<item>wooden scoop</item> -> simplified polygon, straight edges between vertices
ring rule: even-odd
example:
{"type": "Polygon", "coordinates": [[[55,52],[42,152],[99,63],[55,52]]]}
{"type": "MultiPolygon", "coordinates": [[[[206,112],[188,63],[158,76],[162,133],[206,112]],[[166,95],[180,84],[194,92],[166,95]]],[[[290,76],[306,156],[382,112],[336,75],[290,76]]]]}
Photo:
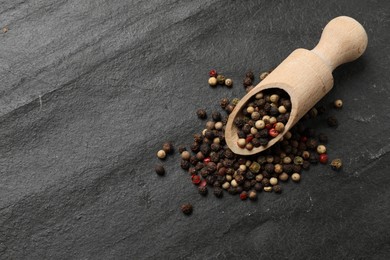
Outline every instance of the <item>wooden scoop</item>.
{"type": "Polygon", "coordinates": [[[252,90],[242,98],[233,111],[229,116],[225,132],[226,143],[234,153],[242,155],[250,155],[258,153],[270,147],[281,139],[284,134],[292,127],[322,98],[330,91],[334,83],[332,72],[336,67],[344,63],[353,61],[362,55],[367,46],[367,35],[361,24],[352,18],[345,16],[340,16],[330,21],[323,30],[320,41],[314,49],[310,50],[302,49],[298,49],[292,52],[286,59],[252,90]],[[255,96],[258,92],[272,88],[278,88],[286,91],[290,97],[292,105],[290,116],[284,131],[270,141],[267,146],[254,147],[251,151],[237,146],[237,128],[234,124],[234,119],[238,116],[242,116],[241,112],[242,108],[252,96],[255,96]]]}

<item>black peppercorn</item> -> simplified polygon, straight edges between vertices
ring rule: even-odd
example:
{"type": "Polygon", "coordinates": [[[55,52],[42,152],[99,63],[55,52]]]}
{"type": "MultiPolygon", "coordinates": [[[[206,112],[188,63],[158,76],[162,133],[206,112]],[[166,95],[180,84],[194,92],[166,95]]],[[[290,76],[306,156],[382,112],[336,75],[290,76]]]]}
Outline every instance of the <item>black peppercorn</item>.
{"type": "Polygon", "coordinates": [[[282,191],[281,186],[280,185],[277,185],[273,186],[273,191],[276,193],[281,193],[282,191]]]}
{"type": "Polygon", "coordinates": [[[200,134],[195,134],[193,135],[194,139],[194,142],[201,143],[203,139],[203,136],[200,134]]]}
{"type": "Polygon", "coordinates": [[[305,160],[306,161],[303,161],[302,167],[304,170],[308,170],[310,167],[310,162],[305,160]]]}
{"type": "Polygon", "coordinates": [[[172,154],[173,152],[173,146],[171,142],[165,142],[163,145],[162,149],[167,153],[165,154],[172,154]]]}
{"type": "Polygon", "coordinates": [[[245,178],[248,180],[252,180],[256,177],[255,176],[251,171],[247,171],[245,174],[245,178]]]}
{"type": "Polygon", "coordinates": [[[306,147],[311,150],[317,149],[315,148],[318,146],[318,142],[317,140],[313,138],[309,138],[306,143],[306,147]]]}
{"type": "Polygon", "coordinates": [[[293,172],[300,173],[302,169],[303,168],[299,165],[294,165],[296,164],[292,165],[293,172]]]}
{"type": "Polygon", "coordinates": [[[316,107],[318,114],[319,115],[321,115],[325,113],[326,111],[326,107],[324,105],[320,105],[316,107]]]}
{"type": "Polygon", "coordinates": [[[165,170],[163,166],[164,165],[156,165],[155,168],[155,172],[159,175],[161,176],[165,174],[165,170]]]}
{"type": "Polygon", "coordinates": [[[190,166],[190,162],[186,160],[183,160],[182,158],[181,163],[180,165],[182,169],[187,170],[188,170],[190,166]]]}
{"type": "Polygon", "coordinates": [[[268,143],[268,139],[266,138],[259,138],[259,142],[261,146],[266,146],[268,143]]]}
{"type": "Polygon", "coordinates": [[[272,163],[268,163],[264,166],[266,167],[264,168],[266,172],[271,173],[269,174],[273,173],[274,169],[274,165],[272,163]]]}
{"type": "Polygon", "coordinates": [[[291,164],[284,164],[283,167],[284,173],[285,171],[288,175],[289,174],[293,172],[293,165],[291,164]]]}
{"type": "Polygon", "coordinates": [[[251,188],[251,182],[249,181],[245,181],[243,185],[243,189],[246,191],[250,190],[251,188]]]}
{"type": "Polygon", "coordinates": [[[277,116],[279,113],[279,111],[277,107],[271,107],[269,113],[271,116],[277,116]]]}
{"type": "Polygon", "coordinates": [[[253,82],[254,78],[254,74],[251,70],[249,71],[245,74],[245,77],[250,78],[253,82]]]}
{"type": "Polygon", "coordinates": [[[229,187],[227,191],[228,191],[229,194],[234,195],[238,192],[237,191],[235,187],[229,187]]]}
{"type": "Polygon", "coordinates": [[[230,149],[226,149],[224,155],[225,153],[225,157],[229,159],[234,159],[235,155],[230,149]]]}
{"type": "Polygon", "coordinates": [[[209,145],[204,143],[204,145],[203,143],[200,147],[200,150],[205,157],[207,157],[210,153],[211,150],[209,145]]]}
{"type": "Polygon", "coordinates": [[[239,138],[246,138],[246,134],[242,131],[238,131],[237,134],[239,138]]]}
{"type": "Polygon", "coordinates": [[[242,186],[238,186],[236,189],[237,194],[239,194],[243,192],[243,190],[242,186]]]}
{"type": "Polygon", "coordinates": [[[195,142],[190,146],[191,151],[195,153],[197,153],[199,150],[199,143],[195,142]]]}
{"type": "Polygon", "coordinates": [[[327,122],[330,127],[337,127],[338,125],[338,121],[336,117],[332,116],[331,116],[327,118],[327,122]]]}
{"type": "Polygon", "coordinates": [[[221,113],[217,111],[214,111],[212,114],[212,119],[216,122],[221,121],[221,113]]]}
{"type": "Polygon", "coordinates": [[[245,87],[251,86],[253,82],[251,78],[247,77],[245,77],[243,81],[244,88],[245,87]]]}
{"type": "Polygon", "coordinates": [[[181,210],[184,214],[189,215],[192,213],[193,209],[192,205],[189,203],[185,203],[187,204],[184,204],[181,206],[181,210]]]}
{"type": "Polygon", "coordinates": [[[204,196],[207,195],[208,191],[207,186],[200,186],[199,188],[198,186],[198,191],[200,194],[204,196]]]}
{"type": "Polygon", "coordinates": [[[198,117],[198,118],[202,119],[206,119],[207,117],[207,112],[203,109],[198,109],[196,113],[198,117]]]}
{"type": "Polygon", "coordinates": [[[239,128],[242,128],[244,126],[245,122],[242,118],[238,117],[234,120],[234,124],[239,128]]]}
{"type": "Polygon", "coordinates": [[[254,189],[257,191],[262,191],[263,187],[261,183],[257,183],[254,185],[254,189]]]}
{"type": "Polygon", "coordinates": [[[191,156],[189,162],[190,160],[190,163],[194,166],[200,161],[195,157],[197,156],[191,156]]]}
{"type": "Polygon", "coordinates": [[[216,197],[221,198],[223,195],[223,189],[220,187],[214,187],[214,191],[213,192],[216,197]]]}
{"type": "Polygon", "coordinates": [[[262,179],[261,184],[264,186],[262,187],[266,187],[270,185],[270,182],[268,178],[263,178],[263,181],[262,179]]]}
{"type": "Polygon", "coordinates": [[[178,148],[178,150],[180,154],[185,151],[187,150],[185,146],[181,145],[179,145],[178,148]]]}
{"type": "Polygon", "coordinates": [[[229,99],[225,98],[223,98],[222,100],[221,98],[220,105],[222,109],[224,109],[228,106],[226,105],[229,105],[230,102],[229,99]]]}
{"type": "Polygon", "coordinates": [[[233,109],[234,111],[235,106],[234,106],[230,104],[226,106],[225,110],[228,114],[232,113],[233,109]]]}

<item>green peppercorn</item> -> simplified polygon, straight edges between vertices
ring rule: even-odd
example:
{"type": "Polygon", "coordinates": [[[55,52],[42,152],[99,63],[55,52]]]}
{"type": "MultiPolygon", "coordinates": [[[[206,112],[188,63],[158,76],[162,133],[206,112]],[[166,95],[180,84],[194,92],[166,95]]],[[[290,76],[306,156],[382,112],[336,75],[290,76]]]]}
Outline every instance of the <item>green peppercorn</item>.
{"type": "Polygon", "coordinates": [[[235,106],[239,103],[240,99],[238,98],[234,98],[231,102],[232,105],[235,106]]]}
{"type": "Polygon", "coordinates": [[[164,165],[156,165],[155,168],[155,172],[159,175],[161,176],[165,174],[165,170],[163,166],[164,165]]]}
{"type": "Polygon", "coordinates": [[[332,159],[331,165],[330,163],[332,169],[336,171],[340,170],[342,166],[342,160],[340,159],[334,159],[333,161],[332,159]]]}
{"type": "Polygon", "coordinates": [[[249,165],[249,169],[251,172],[256,174],[259,173],[261,167],[259,163],[255,162],[252,162],[250,166],[249,165]]]}
{"type": "Polygon", "coordinates": [[[218,84],[223,85],[224,85],[225,81],[225,77],[224,76],[219,74],[218,76],[217,74],[217,80],[218,84]]]}
{"type": "Polygon", "coordinates": [[[184,214],[189,215],[191,214],[193,210],[193,206],[189,203],[185,203],[187,204],[183,204],[181,207],[181,210],[184,214]]]}
{"type": "Polygon", "coordinates": [[[296,156],[294,159],[294,164],[297,165],[302,165],[303,163],[303,158],[299,156],[296,156]]]}

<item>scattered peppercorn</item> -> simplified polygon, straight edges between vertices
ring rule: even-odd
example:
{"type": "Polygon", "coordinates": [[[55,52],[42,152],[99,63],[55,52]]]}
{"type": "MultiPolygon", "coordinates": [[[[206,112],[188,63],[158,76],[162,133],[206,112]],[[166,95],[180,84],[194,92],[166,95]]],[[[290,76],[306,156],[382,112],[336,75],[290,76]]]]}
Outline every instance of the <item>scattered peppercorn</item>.
{"type": "Polygon", "coordinates": [[[299,182],[300,180],[300,174],[298,173],[294,173],[291,175],[291,179],[295,182],[299,182]]]}
{"type": "Polygon", "coordinates": [[[196,113],[198,117],[198,118],[202,119],[206,119],[207,117],[207,112],[203,109],[198,109],[196,113]]]}
{"type": "Polygon", "coordinates": [[[340,99],[336,99],[338,100],[335,100],[333,104],[335,108],[339,108],[338,109],[342,108],[343,104],[343,101],[340,99]]]}
{"type": "Polygon", "coordinates": [[[181,207],[181,211],[186,215],[191,215],[193,210],[193,206],[189,203],[185,203],[187,204],[183,204],[181,207]]]}
{"type": "Polygon", "coordinates": [[[223,98],[222,100],[221,98],[220,105],[222,109],[224,109],[228,106],[226,105],[229,105],[230,102],[229,99],[225,98],[223,98]]]}
{"type": "Polygon", "coordinates": [[[269,72],[262,72],[260,75],[260,80],[264,80],[269,74],[269,72]]]}
{"type": "Polygon", "coordinates": [[[207,186],[199,186],[198,189],[199,193],[204,196],[207,195],[208,191],[207,186]]]}
{"type": "Polygon", "coordinates": [[[248,195],[246,191],[242,191],[240,194],[240,199],[242,200],[246,200],[248,197],[248,195]]]}
{"type": "Polygon", "coordinates": [[[328,161],[328,155],[325,153],[323,153],[319,155],[319,162],[323,164],[326,164],[328,161]]]}
{"type": "Polygon", "coordinates": [[[218,81],[216,77],[211,77],[208,79],[208,83],[211,87],[215,87],[218,83],[218,81]]]}
{"type": "Polygon", "coordinates": [[[331,116],[327,118],[327,122],[330,127],[337,127],[338,125],[338,121],[336,117],[332,116],[331,116]]]}
{"type": "Polygon", "coordinates": [[[275,193],[281,193],[282,190],[280,185],[276,185],[272,187],[274,188],[273,189],[275,193]]]}
{"type": "Polygon", "coordinates": [[[209,76],[212,77],[217,77],[217,75],[218,75],[216,70],[214,69],[213,69],[209,71],[209,76]]]}
{"type": "Polygon", "coordinates": [[[217,79],[218,84],[223,85],[225,84],[225,77],[224,76],[219,74],[216,79],[217,79]]]}
{"type": "Polygon", "coordinates": [[[256,200],[257,198],[257,192],[254,190],[252,190],[250,191],[248,196],[250,200],[256,200]]]}
{"type": "Polygon", "coordinates": [[[334,159],[333,161],[332,159],[331,165],[330,163],[332,169],[336,171],[340,170],[342,166],[342,160],[340,159],[334,159]]]}
{"type": "Polygon", "coordinates": [[[160,159],[165,159],[166,156],[166,152],[163,150],[159,150],[157,153],[157,157],[160,159]]]}
{"type": "Polygon", "coordinates": [[[244,77],[243,85],[246,87],[251,86],[253,82],[251,78],[247,77],[245,79],[244,77]]]}
{"type": "Polygon", "coordinates": [[[173,146],[171,142],[165,142],[163,145],[162,149],[164,150],[166,154],[172,154],[173,152],[173,146]]]}
{"type": "Polygon", "coordinates": [[[155,168],[155,172],[159,175],[161,176],[165,174],[165,170],[163,166],[164,165],[156,165],[155,168]]]}
{"type": "Polygon", "coordinates": [[[221,198],[223,195],[223,189],[220,187],[214,187],[214,192],[213,192],[216,197],[221,198]]]}
{"type": "Polygon", "coordinates": [[[228,78],[225,80],[225,85],[228,87],[232,87],[233,86],[233,82],[232,79],[228,78]]]}

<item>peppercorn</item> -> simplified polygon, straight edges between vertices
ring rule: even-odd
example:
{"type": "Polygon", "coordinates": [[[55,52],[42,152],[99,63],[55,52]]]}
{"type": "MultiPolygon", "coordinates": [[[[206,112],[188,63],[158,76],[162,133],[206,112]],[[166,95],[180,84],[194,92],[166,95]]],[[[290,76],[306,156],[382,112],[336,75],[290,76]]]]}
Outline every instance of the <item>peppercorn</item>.
{"type": "Polygon", "coordinates": [[[313,118],[317,117],[318,113],[318,112],[316,108],[312,108],[309,112],[309,116],[312,118],[313,118]]]}
{"type": "Polygon", "coordinates": [[[212,119],[216,122],[220,121],[221,119],[221,113],[217,111],[213,111],[212,114],[212,119]]]}
{"type": "Polygon", "coordinates": [[[319,145],[318,144],[317,140],[313,138],[309,138],[306,143],[306,145],[307,149],[311,149],[312,150],[317,149],[315,148],[319,145]]]}
{"type": "Polygon", "coordinates": [[[338,125],[338,121],[336,117],[332,116],[331,116],[327,118],[327,122],[330,127],[337,127],[338,125]]]}
{"type": "Polygon", "coordinates": [[[334,159],[333,161],[332,159],[331,165],[330,163],[332,169],[336,171],[340,170],[342,166],[342,160],[340,159],[334,159]]]}
{"type": "Polygon", "coordinates": [[[322,154],[326,153],[326,147],[323,145],[318,145],[316,149],[316,150],[318,154],[322,154]]]}
{"type": "Polygon", "coordinates": [[[262,191],[263,189],[263,187],[261,183],[257,183],[254,185],[254,189],[257,191],[262,191]]]}
{"type": "Polygon", "coordinates": [[[310,168],[310,162],[308,161],[304,161],[302,165],[302,169],[307,170],[310,168]]]}
{"type": "Polygon", "coordinates": [[[207,186],[199,186],[198,188],[198,192],[202,195],[204,196],[207,195],[208,191],[207,186]]]}
{"type": "Polygon", "coordinates": [[[191,154],[187,151],[183,151],[181,154],[181,158],[184,160],[189,160],[191,156],[191,154]]]}
{"type": "Polygon", "coordinates": [[[233,195],[237,194],[237,189],[234,187],[229,187],[227,191],[228,191],[229,194],[233,195]]]}
{"type": "MultiPolygon", "coordinates": [[[[208,79],[208,83],[211,87],[215,87],[218,83],[218,79],[215,77],[211,77],[208,79]]],[[[219,76],[218,74],[217,78],[219,76]]]]}
{"type": "Polygon", "coordinates": [[[162,148],[165,152],[167,154],[172,154],[173,150],[173,146],[171,142],[165,142],[162,147],[162,148]]]}
{"type": "Polygon", "coordinates": [[[179,145],[178,150],[180,154],[184,151],[186,151],[186,147],[182,145],[179,145]]]}
{"type": "Polygon", "coordinates": [[[299,156],[295,156],[297,157],[294,157],[294,164],[297,165],[302,165],[303,163],[303,158],[299,156]]]}
{"type": "Polygon", "coordinates": [[[225,109],[230,102],[229,103],[229,99],[225,98],[224,98],[220,100],[220,105],[222,109],[225,109]]]}
{"type": "Polygon", "coordinates": [[[340,99],[336,99],[338,100],[335,100],[333,104],[335,108],[339,109],[342,108],[343,104],[342,100],[340,99]]]}
{"type": "Polygon", "coordinates": [[[228,78],[227,78],[224,83],[225,83],[225,86],[229,87],[229,88],[233,86],[233,82],[232,79],[228,78]]]}
{"type": "Polygon", "coordinates": [[[287,173],[283,172],[283,173],[279,175],[279,180],[283,181],[287,181],[289,177],[289,175],[287,173]]]}
{"type": "MultiPolygon", "coordinates": [[[[190,146],[191,151],[194,151],[192,152],[197,153],[199,150],[199,146],[200,148],[199,143],[195,142],[190,146]]],[[[183,151],[183,153],[186,152],[188,151],[183,151]]]]}
{"type": "Polygon", "coordinates": [[[217,79],[218,84],[223,85],[225,82],[225,76],[218,74],[216,79],[217,79]]]}
{"type": "Polygon", "coordinates": [[[226,106],[225,111],[229,114],[233,112],[231,111],[233,111],[235,106],[230,104],[226,106]]]}
{"type": "Polygon", "coordinates": [[[281,193],[282,191],[282,189],[280,185],[277,185],[273,186],[273,189],[275,193],[281,193]]]}
{"type": "Polygon", "coordinates": [[[317,153],[311,153],[309,158],[309,162],[312,164],[317,164],[319,159],[319,157],[317,153]]]}
{"type": "Polygon", "coordinates": [[[328,161],[328,155],[325,153],[323,153],[319,155],[319,162],[323,164],[326,164],[328,161]]]}
{"type": "Polygon", "coordinates": [[[221,198],[223,195],[223,189],[219,187],[215,187],[214,185],[214,190],[213,192],[216,197],[221,198]]]}
{"type": "Polygon", "coordinates": [[[190,162],[186,160],[181,160],[181,164],[180,164],[182,169],[187,170],[188,170],[190,166],[190,162]]]}
{"type": "Polygon", "coordinates": [[[193,210],[193,206],[189,203],[185,203],[187,204],[183,204],[181,207],[181,211],[186,215],[190,215],[191,214],[193,210]]]}
{"type": "Polygon", "coordinates": [[[246,200],[248,197],[248,193],[246,191],[242,191],[240,194],[240,199],[242,200],[246,200]]]}
{"type": "Polygon", "coordinates": [[[274,171],[274,165],[271,163],[267,163],[264,168],[266,172],[271,173],[274,171]]]}
{"type": "Polygon", "coordinates": [[[270,182],[268,178],[263,178],[261,182],[264,187],[266,187],[270,185],[270,182]]]}
{"type": "Polygon", "coordinates": [[[272,186],[266,186],[268,187],[264,187],[263,190],[267,192],[271,192],[273,188],[272,186]]]}
{"type": "Polygon", "coordinates": [[[300,180],[300,174],[298,173],[294,173],[291,175],[291,179],[295,182],[299,182],[300,180]]]}
{"type": "Polygon", "coordinates": [[[198,162],[199,161],[196,156],[191,156],[189,160],[191,164],[195,166],[198,162]]]}
{"type": "Polygon", "coordinates": [[[215,69],[211,69],[209,72],[209,76],[212,77],[216,77],[218,75],[216,70],[215,69]]]}
{"type": "Polygon", "coordinates": [[[157,157],[160,159],[165,159],[166,156],[166,152],[163,150],[159,150],[157,153],[157,157]]]}
{"type": "Polygon", "coordinates": [[[244,86],[247,87],[252,85],[253,81],[251,78],[247,77],[245,77],[243,83],[244,86]]]}
{"type": "Polygon", "coordinates": [[[270,185],[274,186],[275,185],[278,183],[278,179],[274,177],[272,177],[269,181],[270,185]]]}
{"type": "Polygon", "coordinates": [[[161,176],[165,174],[165,170],[163,166],[164,165],[156,165],[155,168],[155,172],[159,175],[161,176]]]}

